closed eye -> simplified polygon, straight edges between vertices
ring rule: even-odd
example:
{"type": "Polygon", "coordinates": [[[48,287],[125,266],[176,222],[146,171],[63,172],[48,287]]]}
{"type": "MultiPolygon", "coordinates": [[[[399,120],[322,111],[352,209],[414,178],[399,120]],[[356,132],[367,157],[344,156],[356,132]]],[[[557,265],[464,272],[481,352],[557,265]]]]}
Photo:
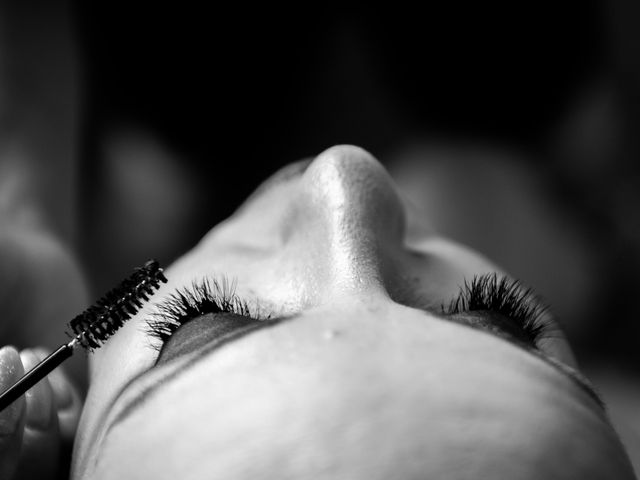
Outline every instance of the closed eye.
{"type": "MultiPolygon", "coordinates": [[[[262,314],[262,309],[257,305],[251,305],[239,297],[235,292],[235,282],[229,282],[225,276],[220,279],[207,277],[198,281],[194,281],[190,286],[178,289],[167,297],[161,302],[155,305],[156,311],[151,317],[146,320],[146,333],[160,342],[157,347],[160,351],[165,343],[182,327],[194,320],[212,314],[227,314],[223,318],[233,318],[236,322],[241,324],[246,321],[253,322],[268,320],[271,316],[262,314]]],[[[223,321],[221,328],[225,329],[223,321]]]]}
{"type": "Polygon", "coordinates": [[[448,305],[441,308],[442,313],[447,316],[466,314],[466,318],[473,318],[477,324],[484,324],[484,328],[489,329],[494,328],[527,344],[534,348],[539,348],[541,340],[558,330],[557,323],[553,322],[549,313],[549,309],[531,289],[523,286],[518,280],[514,280],[506,276],[499,276],[495,273],[474,276],[471,281],[465,280],[458,295],[452,299],[448,305]]]}
{"type": "MultiPolygon", "coordinates": [[[[279,323],[282,319],[264,313],[265,309],[255,302],[250,304],[235,294],[235,283],[224,278],[206,278],[176,291],[156,306],[157,313],[146,320],[147,334],[159,340],[159,353],[156,363],[163,363],[208,344],[220,344],[240,337],[257,329],[279,323]]],[[[540,347],[540,341],[557,329],[547,309],[530,289],[525,288],[517,281],[493,273],[473,278],[462,286],[458,295],[446,306],[442,307],[441,318],[489,333],[518,346],[548,363],[571,379],[604,409],[604,403],[588,380],[576,370],[547,355],[540,347]]]]}

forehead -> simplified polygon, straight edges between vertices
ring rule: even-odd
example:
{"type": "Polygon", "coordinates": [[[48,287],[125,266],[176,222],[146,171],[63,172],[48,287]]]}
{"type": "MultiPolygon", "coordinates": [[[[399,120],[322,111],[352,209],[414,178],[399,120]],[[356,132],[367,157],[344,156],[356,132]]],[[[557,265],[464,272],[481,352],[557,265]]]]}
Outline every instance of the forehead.
{"type": "Polygon", "coordinates": [[[606,430],[604,422],[576,388],[547,365],[508,344],[483,333],[421,316],[404,308],[380,309],[376,312],[314,311],[270,329],[260,331],[207,355],[193,367],[157,392],[142,408],[111,430],[100,454],[103,466],[116,458],[140,467],[140,459],[154,459],[146,468],[158,469],[158,475],[197,464],[226,475],[235,469],[258,465],[283,475],[293,459],[311,469],[319,464],[336,468],[374,468],[380,462],[393,465],[405,458],[408,465],[460,460],[460,452],[477,462],[486,457],[487,447],[500,454],[517,453],[521,463],[538,459],[543,445],[551,439],[563,438],[577,429],[606,430]]]}

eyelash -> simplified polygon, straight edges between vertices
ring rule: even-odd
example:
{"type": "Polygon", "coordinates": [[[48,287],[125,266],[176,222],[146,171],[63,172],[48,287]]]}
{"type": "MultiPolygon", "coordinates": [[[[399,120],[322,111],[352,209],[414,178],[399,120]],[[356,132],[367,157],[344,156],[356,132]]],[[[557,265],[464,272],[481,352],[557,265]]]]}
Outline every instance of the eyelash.
{"type": "Polygon", "coordinates": [[[460,289],[460,293],[446,306],[442,305],[442,312],[447,315],[452,315],[475,311],[488,311],[500,314],[516,324],[524,335],[528,343],[537,348],[541,339],[547,336],[552,327],[547,315],[548,309],[531,289],[523,286],[518,280],[514,280],[504,276],[499,276],[495,273],[474,276],[470,282],[466,280],[460,289]]]}
{"type": "MultiPolygon", "coordinates": [[[[488,311],[500,314],[516,324],[531,345],[537,346],[540,340],[546,336],[551,328],[550,322],[546,315],[548,309],[530,288],[523,287],[519,281],[493,273],[473,277],[471,281],[465,280],[457,296],[452,299],[448,305],[442,305],[441,309],[444,315],[452,315],[476,311],[488,311]]],[[[258,321],[269,319],[260,314],[258,307],[251,307],[235,293],[235,282],[229,282],[225,276],[220,279],[206,278],[193,282],[190,286],[179,289],[162,302],[156,305],[157,310],[146,322],[148,335],[159,340],[162,345],[183,325],[200,316],[211,313],[230,313],[254,319],[258,321]]]]}
{"type": "Polygon", "coordinates": [[[190,286],[179,289],[160,303],[155,305],[157,311],[145,321],[147,325],[146,333],[160,341],[162,345],[183,325],[200,316],[211,313],[230,313],[254,319],[258,321],[269,319],[260,315],[258,307],[250,307],[247,302],[239,298],[235,291],[235,282],[230,283],[225,276],[219,280],[214,278],[206,278],[193,282],[190,286]]]}

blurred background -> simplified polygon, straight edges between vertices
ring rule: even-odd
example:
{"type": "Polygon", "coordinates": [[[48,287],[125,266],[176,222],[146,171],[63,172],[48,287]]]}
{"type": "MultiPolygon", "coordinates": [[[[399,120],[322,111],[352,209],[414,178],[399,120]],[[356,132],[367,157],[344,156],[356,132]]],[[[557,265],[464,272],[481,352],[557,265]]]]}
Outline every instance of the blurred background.
{"type": "MultiPolygon", "coordinates": [[[[92,292],[102,292],[147,258],[156,257],[165,265],[190,247],[215,224],[229,215],[260,182],[281,166],[339,143],[358,144],[373,153],[392,173],[414,207],[425,212],[440,232],[481,251],[541,293],[561,320],[585,370],[604,393],[618,427],[638,465],[640,450],[640,328],[635,301],[640,287],[640,135],[640,2],[616,0],[427,6],[415,10],[399,5],[350,9],[329,4],[283,8],[240,6],[236,9],[185,1],[170,6],[133,0],[104,2],[3,0],[0,11],[0,207],[6,225],[25,225],[45,233],[67,281],[49,281],[40,288],[73,289],[86,278],[92,292]]],[[[11,280],[0,280],[0,294],[21,313],[25,302],[11,280]]],[[[4,233],[2,241],[43,252],[43,247],[4,233]]],[[[13,253],[0,260],[24,273],[13,253]]]]}

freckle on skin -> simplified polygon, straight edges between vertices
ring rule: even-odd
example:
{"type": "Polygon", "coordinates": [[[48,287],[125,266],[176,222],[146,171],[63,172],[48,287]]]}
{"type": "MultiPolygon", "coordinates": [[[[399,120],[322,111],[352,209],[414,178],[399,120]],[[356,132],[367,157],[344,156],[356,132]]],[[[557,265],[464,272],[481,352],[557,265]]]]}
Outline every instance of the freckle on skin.
{"type": "Polygon", "coordinates": [[[338,336],[340,332],[336,330],[332,329],[330,329],[323,332],[323,338],[326,340],[331,340],[338,336]]]}

